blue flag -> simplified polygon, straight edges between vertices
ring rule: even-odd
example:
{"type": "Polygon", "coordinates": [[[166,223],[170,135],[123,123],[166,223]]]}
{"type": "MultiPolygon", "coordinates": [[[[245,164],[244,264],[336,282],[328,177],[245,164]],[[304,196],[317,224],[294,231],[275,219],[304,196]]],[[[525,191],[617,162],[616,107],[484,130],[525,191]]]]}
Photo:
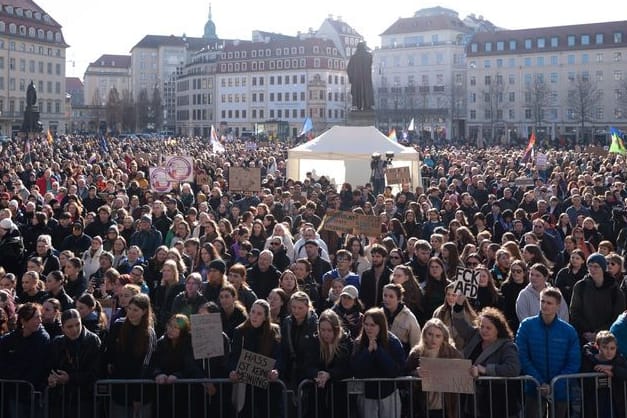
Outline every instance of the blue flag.
{"type": "Polygon", "coordinates": [[[311,119],[312,118],[307,117],[304,122],[303,127],[301,131],[298,136],[300,136],[304,135],[313,130],[313,123],[311,119]]]}
{"type": "Polygon", "coordinates": [[[109,150],[108,145],[104,136],[101,136],[100,141],[100,148],[103,153],[109,153],[109,150]]]}

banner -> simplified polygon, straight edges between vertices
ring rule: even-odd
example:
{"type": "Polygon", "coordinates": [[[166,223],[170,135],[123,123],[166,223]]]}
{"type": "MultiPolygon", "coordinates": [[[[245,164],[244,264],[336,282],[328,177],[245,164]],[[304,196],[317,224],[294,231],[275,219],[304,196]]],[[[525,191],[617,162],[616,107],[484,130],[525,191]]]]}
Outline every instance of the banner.
{"type": "Polygon", "coordinates": [[[478,278],[479,272],[475,270],[467,268],[461,267],[457,268],[456,280],[454,284],[454,292],[460,291],[465,297],[474,299],[477,298],[479,285],[479,281],[478,278]]]}
{"type": "Polygon", "coordinates": [[[422,389],[424,392],[447,393],[456,393],[475,394],[474,380],[470,372],[472,365],[471,360],[465,359],[430,358],[422,356],[420,359],[420,366],[422,377],[422,389]]]}
{"type": "Polygon", "coordinates": [[[170,178],[165,167],[150,167],[149,169],[150,187],[152,191],[160,193],[166,193],[171,191],[172,187],[172,183],[170,178]]]}
{"type": "Polygon", "coordinates": [[[364,215],[359,214],[357,217],[357,221],[353,232],[355,235],[362,234],[372,237],[377,236],[381,234],[381,220],[378,216],[364,215]]]}
{"type": "Polygon", "coordinates": [[[257,167],[230,167],[228,173],[229,191],[234,192],[259,192],[261,189],[261,168],[257,167]]]}
{"type": "Polygon", "coordinates": [[[193,182],[193,169],[194,165],[192,157],[182,156],[166,156],[165,161],[165,167],[169,176],[170,176],[171,180],[182,183],[183,182],[193,182]]]}
{"type": "Polygon", "coordinates": [[[192,332],[192,346],[195,360],[224,356],[224,342],[222,332],[223,332],[221,314],[219,313],[210,313],[208,314],[194,314],[190,316],[192,332]]]}
{"type": "Polygon", "coordinates": [[[236,370],[239,376],[240,382],[248,384],[264,389],[268,388],[268,374],[273,368],[275,363],[274,359],[243,349],[242,350],[236,370]]]}
{"type": "Polygon", "coordinates": [[[411,179],[410,168],[406,166],[404,167],[395,167],[387,168],[385,172],[387,184],[396,184],[411,183],[411,179]]]}

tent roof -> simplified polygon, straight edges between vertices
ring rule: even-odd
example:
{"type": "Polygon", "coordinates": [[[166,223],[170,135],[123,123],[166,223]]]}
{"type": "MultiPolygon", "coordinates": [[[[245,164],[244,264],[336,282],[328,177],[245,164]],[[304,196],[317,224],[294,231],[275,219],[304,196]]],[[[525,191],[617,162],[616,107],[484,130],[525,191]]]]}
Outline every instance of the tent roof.
{"type": "Polygon", "coordinates": [[[333,126],[332,128],[310,141],[296,147],[290,150],[289,154],[303,158],[308,156],[315,157],[332,154],[341,155],[345,158],[349,157],[357,158],[365,156],[369,158],[373,153],[378,152],[383,156],[386,152],[391,151],[397,156],[411,156],[416,158],[418,152],[411,147],[406,147],[395,142],[389,139],[373,126],[361,127],[333,126]]]}

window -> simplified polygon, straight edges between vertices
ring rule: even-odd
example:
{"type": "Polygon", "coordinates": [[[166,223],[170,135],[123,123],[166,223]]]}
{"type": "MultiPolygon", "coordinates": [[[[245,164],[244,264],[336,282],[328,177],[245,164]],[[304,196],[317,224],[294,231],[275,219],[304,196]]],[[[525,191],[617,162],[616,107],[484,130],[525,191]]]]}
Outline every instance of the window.
{"type": "Polygon", "coordinates": [[[595,57],[595,61],[598,63],[604,62],[603,61],[603,54],[601,53],[597,53],[595,57]]]}
{"type": "Polygon", "coordinates": [[[497,41],[496,46],[497,51],[504,51],[505,45],[504,41],[497,41]]]}
{"type": "Polygon", "coordinates": [[[545,38],[538,38],[537,41],[537,48],[541,49],[545,48],[546,44],[546,42],[545,38]]]}
{"type": "Polygon", "coordinates": [[[508,94],[508,98],[509,102],[513,103],[514,101],[515,103],[515,92],[509,92],[508,94]]]}
{"type": "Polygon", "coordinates": [[[491,52],[492,50],[492,42],[487,42],[484,44],[484,48],[485,52],[491,52]]]}
{"type": "Polygon", "coordinates": [[[618,62],[622,61],[622,52],[616,52],[613,54],[613,58],[614,62],[618,62]]]}
{"type": "Polygon", "coordinates": [[[582,64],[588,64],[589,62],[589,54],[582,54],[582,64]]]}
{"type": "Polygon", "coordinates": [[[568,35],[567,38],[567,45],[570,47],[575,46],[576,42],[576,38],[575,35],[568,35]]]}
{"type": "Polygon", "coordinates": [[[517,46],[517,41],[515,40],[510,40],[509,43],[509,50],[512,51],[516,50],[517,46]]]}
{"type": "Polygon", "coordinates": [[[598,33],[596,34],[595,35],[595,44],[599,45],[603,44],[604,38],[603,33],[598,33]]]}
{"type": "Polygon", "coordinates": [[[575,63],[575,55],[573,54],[571,54],[567,56],[567,61],[568,65],[574,65],[575,63]]]}
{"type": "Polygon", "coordinates": [[[554,48],[555,48],[559,46],[559,38],[555,36],[550,38],[550,46],[554,48]]]}
{"type": "Polygon", "coordinates": [[[581,45],[586,45],[584,46],[590,45],[590,35],[582,35],[581,38],[581,45]]]}
{"type": "Polygon", "coordinates": [[[525,119],[531,119],[532,117],[532,113],[531,109],[527,108],[525,110],[525,119]]]}
{"type": "Polygon", "coordinates": [[[559,59],[557,55],[553,55],[550,57],[551,63],[551,65],[556,66],[558,65],[559,61],[558,61],[559,59]]]}
{"type": "Polygon", "coordinates": [[[478,51],[478,44],[476,43],[472,43],[471,46],[471,52],[473,53],[477,53],[478,51]]]}
{"type": "Polygon", "coordinates": [[[550,81],[553,85],[554,84],[558,83],[559,78],[558,77],[558,73],[554,72],[553,71],[550,75],[550,81]]]}
{"type": "Polygon", "coordinates": [[[622,43],[622,32],[615,32],[613,35],[614,43],[622,43]]]}
{"type": "Polygon", "coordinates": [[[622,71],[618,70],[615,70],[614,73],[614,80],[619,81],[623,80],[622,71]]]}
{"type": "Polygon", "coordinates": [[[503,59],[496,59],[496,67],[499,68],[503,68],[503,59]]]}
{"type": "Polygon", "coordinates": [[[524,66],[527,67],[531,67],[531,58],[527,57],[525,58],[524,59],[524,66]]]}
{"type": "Polygon", "coordinates": [[[484,78],[484,85],[488,86],[491,85],[491,77],[490,75],[486,75],[484,78]]]}
{"type": "Polygon", "coordinates": [[[532,47],[532,40],[530,39],[525,39],[524,42],[524,48],[527,49],[531,49],[532,47]]]}
{"type": "Polygon", "coordinates": [[[599,70],[595,72],[595,78],[597,82],[599,82],[603,81],[603,71],[599,70]]]}
{"type": "Polygon", "coordinates": [[[490,68],[491,66],[491,61],[489,60],[484,60],[484,68],[490,68]]]}
{"type": "Polygon", "coordinates": [[[544,66],[544,57],[542,56],[538,57],[537,56],[536,65],[539,67],[544,66]]]}
{"type": "Polygon", "coordinates": [[[470,119],[472,120],[476,120],[476,110],[471,110],[470,113],[470,119]]]}

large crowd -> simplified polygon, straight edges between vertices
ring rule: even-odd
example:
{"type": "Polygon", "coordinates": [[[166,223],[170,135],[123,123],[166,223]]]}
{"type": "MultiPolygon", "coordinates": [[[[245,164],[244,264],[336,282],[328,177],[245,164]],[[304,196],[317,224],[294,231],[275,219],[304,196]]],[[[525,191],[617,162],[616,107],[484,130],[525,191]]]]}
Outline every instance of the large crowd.
{"type": "MultiPolygon", "coordinates": [[[[315,383],[303,393],[304,416],[345,416],[353,404],[361,417],[402,417],[412,410],[422,416],[520,416],[537,417],[539,400],[553,402],[559,418],[572,415],[612,417],[625,410],[623,381],[627,376],[626,262],[627,242],[627,171],[622,156],[545,149],[546,163],[525,159],[523,150],[449,145],[420,150],[423,184],[374,189],[366,172],[363,184],[332,184],[330,178],[309,173],[302,179],[286,178],[287,144],[276,142],[254,145],[236,140],[225,143],[225,153],[212,153],[210,143],[199,138],[116,140],[68,136],[49,141],[3,144],[0,169],[0,379],[29,381],[36,390],[49,390],[50,414],[62,417],[69,410],[87,417],[93,412],[91,387],[97,379],[153,379],[161,390],[182,378],[226,378],[239,383],[237,365],[243,349],[276,359],[276,366],[266,375],[269,381],[281,380],[293,392],[306,379],[315,383]],[[366,383],[361,396],[349,396],[343,379],[427,377],[420,358],[470,358],[473,378],[531,376],[537,383],[523,387],[476,384],[475,399],[425,391],[414,385],[414,394],[390,380],[366,383]],[[204,363],[193,360],[191,314],[221,314],[225,354],[204,363]],[[177,184],[167,194],[151,191],[148,168],[160,165],[164,155],[186,155],[194,158],[194,182],[177,184]],[[380,217],[380,235],[342,234],[325,229],[323,219],[328,208],[380,217]],[[229,166],[261,167],[261,191],[240,193],[229,189],[229,166]],[[600,372],[610,384],[550,384],[553,377],[581,372],[600,372]],[[454,288],[459,268],[476,271],[479,287],[475,298],[467,298],[454,288]],[[588,410],[576,411],[572,398],[583,399],[588,410]]],[[[201,385],[194,397],[210,397],[223,416],[286,416],[291,412],[272,400],[278,394],[249,386],[201,385]]],[[[149,414],[154,398],[133,387],[125,393],[111,393],[117,416],[149,414]]],[[[14,392],[0,408],[0,415],[16,416],[31,407],[14,392]]],[[[179,417],[196,406],[189,396],[176,392],[161,402],[175,402],[179,417]]],[[[160,410],[162,416],[176,416],[171,405],[160,410]]]]}

